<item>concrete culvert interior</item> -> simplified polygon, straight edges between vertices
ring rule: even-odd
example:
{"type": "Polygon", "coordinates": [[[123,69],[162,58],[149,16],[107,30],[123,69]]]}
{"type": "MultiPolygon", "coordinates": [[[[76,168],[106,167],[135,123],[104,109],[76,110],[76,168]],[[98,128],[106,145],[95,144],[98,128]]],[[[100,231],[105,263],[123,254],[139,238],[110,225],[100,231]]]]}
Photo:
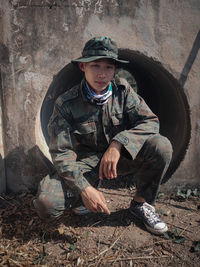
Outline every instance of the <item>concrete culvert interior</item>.
{"type": "MultiPolygon", "coordinates": [[[[122,66],[134,76],[138,86],[138,94],[141,95],[152,110],[159,118],[160,122],[160,130],[161,134],[169,138],[173,147],[173,157],[168,170],[163,180],[163,183],[169,179],[178,167],[180,163],[183,159],[187,150],[190,138],[191,127],[190,122],[190,116],[188,102],[183,90],[177,80],[167,71],[164,68],[161,64],[146,56],[137,52],[126,50],[119,50],[119,57],[126,60],[130,60],[128,66],[122,66]]],[[[65,91],[69,89],[74,85],[79,83],[83,75],[81,71],[72,64],[68,64],[55,76],[48,90],[42,105],[41,112],[41,123],[43,134],[48,145],[49,142],[49,138],[47,130],[47,125],[53,110],[54,103],[57,97],[65,91]]]]}

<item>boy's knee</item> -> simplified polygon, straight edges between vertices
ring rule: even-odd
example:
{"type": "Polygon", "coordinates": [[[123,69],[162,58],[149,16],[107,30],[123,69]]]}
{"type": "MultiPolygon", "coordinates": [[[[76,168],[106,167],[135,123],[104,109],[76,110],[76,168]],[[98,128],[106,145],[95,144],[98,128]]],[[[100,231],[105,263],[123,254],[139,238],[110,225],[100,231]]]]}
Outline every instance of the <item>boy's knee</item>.
{"type": "Polygon", "coordinates": [[[172,146],[169,140],[165,137],[159,134],[158,134],[149,138],[150,147],[154,152],[156,155],[156,157],[158,157],[164,161],[164,162],[169,163],[171,160],[173,151],[172,146]]]}
{"type": "Polygon", "coordinates": [[[64,208],[64,203],[58,203],[54,200],[48,198],[48,196],[44,195],[40,195],[39,197],[33,200],[33,204],[36,210],[36,211],[40,218],[45,219],[55,218],[60,216],[63,214],[64,208]]]}

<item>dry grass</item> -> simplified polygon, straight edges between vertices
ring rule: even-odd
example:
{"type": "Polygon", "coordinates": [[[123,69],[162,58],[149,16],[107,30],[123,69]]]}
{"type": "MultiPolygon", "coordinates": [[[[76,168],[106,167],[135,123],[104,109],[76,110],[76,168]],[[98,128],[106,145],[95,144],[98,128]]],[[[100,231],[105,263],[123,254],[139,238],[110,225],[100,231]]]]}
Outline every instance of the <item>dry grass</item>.
{"type": "Polygon", "coordinates": [[[174,228],[179,229],[178,235],[184,238],[183,243],[176,243],[176,236],[174,235],[171,240],[163,237],[152,235],[145,230],[143,226],[135,222],[130,219],[127,210],[132,194],[132,190],[128,189],[124,190],[115,190],[103,189],[105,195],[112,212],[110,216],[99,214],[91,214],[80,217],[66,212],[63,217],[53,222],[45,222],[40,220],[36,214],[32,204],[33,195],[26,193],[19,195],[12,194],[0,197],[0,266],[17,266],[21,267],[36,266],[131,266],[200,266],[199,261],[200,251],[192,252],[191,248],[194,242],[200,240],[200,217],[197,208],[200,201],[196,198],[182,202],[178,202],[169,198],[163,198],[158,201],[157,208],[163,215],[168,224],[171,232],[174,228]]]}

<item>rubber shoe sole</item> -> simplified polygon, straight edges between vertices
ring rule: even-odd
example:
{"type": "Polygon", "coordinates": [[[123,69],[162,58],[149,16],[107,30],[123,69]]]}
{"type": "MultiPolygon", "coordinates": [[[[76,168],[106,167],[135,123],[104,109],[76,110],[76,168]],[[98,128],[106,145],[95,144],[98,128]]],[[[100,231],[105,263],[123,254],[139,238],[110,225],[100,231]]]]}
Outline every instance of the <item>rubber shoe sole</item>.
{"type": "Polygon", "coordinates": [[[157,229],[151,227],[144,223],[144,224],[148,231],[152,233],[157,235],[161,235],[169,230],[168,229],[168,228],[166,224],[165,225],[163,228],[157,229]]]}

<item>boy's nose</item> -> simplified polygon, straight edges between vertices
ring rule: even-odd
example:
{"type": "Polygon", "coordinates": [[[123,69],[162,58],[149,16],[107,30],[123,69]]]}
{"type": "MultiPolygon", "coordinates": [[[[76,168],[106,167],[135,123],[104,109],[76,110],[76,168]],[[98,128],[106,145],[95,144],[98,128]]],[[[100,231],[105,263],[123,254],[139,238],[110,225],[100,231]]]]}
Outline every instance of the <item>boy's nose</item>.
{"type": "Polygon", "coordinates": [[[103,71],[98,73],[98,78],[104,78],[105,77],[105,73],[103,71]]]}

